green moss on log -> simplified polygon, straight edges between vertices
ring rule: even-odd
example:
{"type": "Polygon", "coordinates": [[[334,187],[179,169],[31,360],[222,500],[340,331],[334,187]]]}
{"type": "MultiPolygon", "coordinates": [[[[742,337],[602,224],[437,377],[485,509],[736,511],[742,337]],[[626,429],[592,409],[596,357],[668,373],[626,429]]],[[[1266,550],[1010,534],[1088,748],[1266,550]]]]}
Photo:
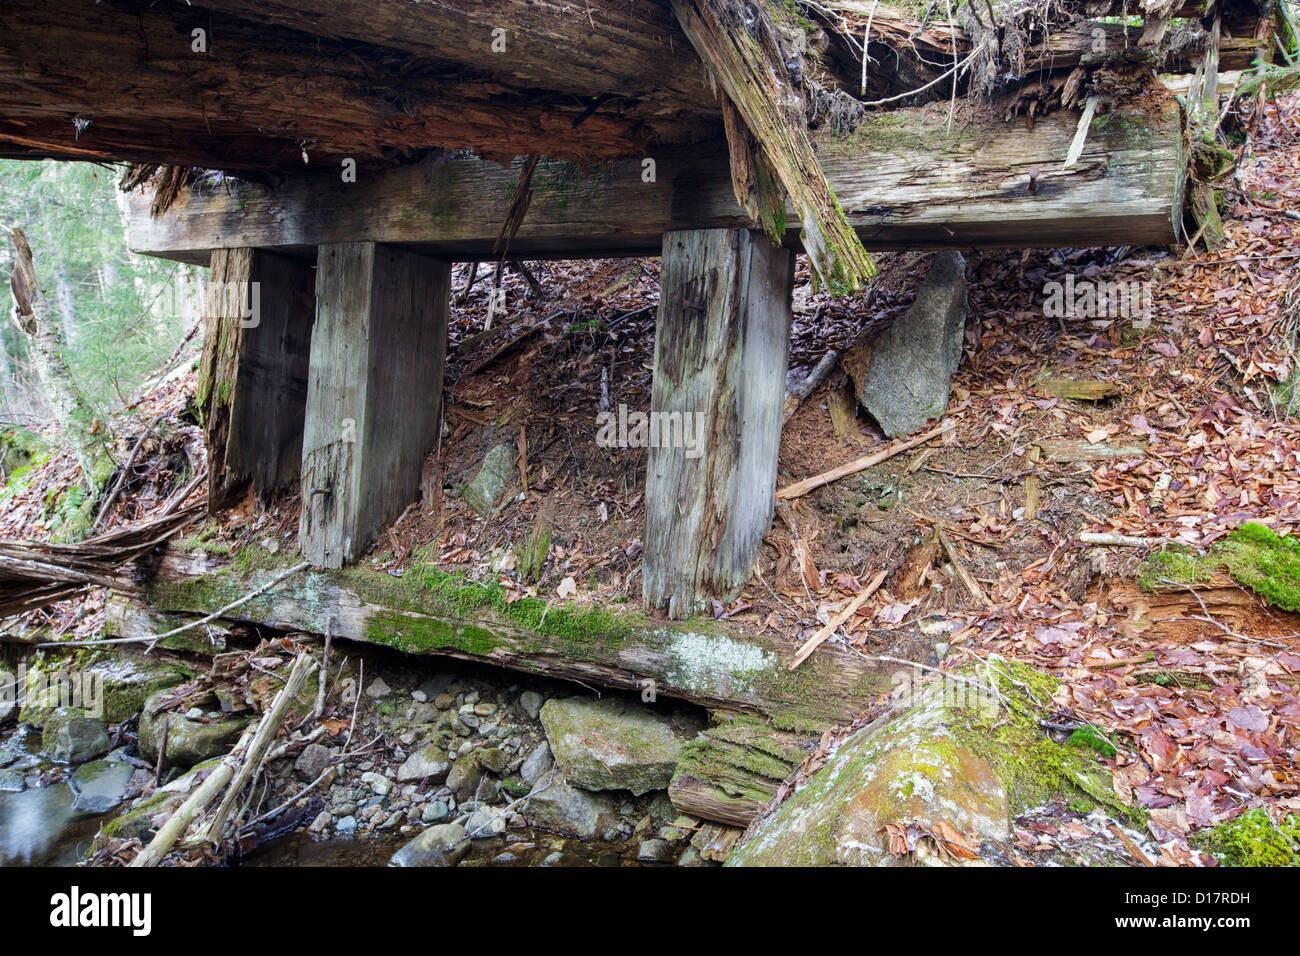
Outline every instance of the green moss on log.
{"type": "Polygon", "coordinates": [[[1169,546],[1150,556],[1139,570],[1139,583],[1147,591],[1166,589],[1171,585],[1195,585],[1207,583],[1217,571],[1225,571],[1240,583],[1251,589],[1268,603],[1287,611],[1300,611],[1300,543],[1293,537],[1282,538],[1266,526],[1255,523],[1245,523],[1203,555],[1181,546],[1169,546]]]}

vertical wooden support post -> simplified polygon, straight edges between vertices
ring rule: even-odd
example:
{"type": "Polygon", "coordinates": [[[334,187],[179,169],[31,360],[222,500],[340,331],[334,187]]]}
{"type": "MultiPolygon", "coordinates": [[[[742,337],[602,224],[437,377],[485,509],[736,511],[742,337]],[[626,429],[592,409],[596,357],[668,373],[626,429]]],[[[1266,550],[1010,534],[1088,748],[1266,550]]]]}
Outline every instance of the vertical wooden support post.
{"type": "Polygon", "coordinates": [[[396,517],[417,495],[423,461],[436,443],[440,420],[450,282],[450,263],[367,241],[320,245],[316,281],[317,318],[312,337],[302,461],[302,502],[299,537],[303,557],[317,565],[336,568],[362,554],[385,523],[396,517]]]}
{"type": "Polygon", "coordinates": [[[214,511],[231,504],[245,493],[250,484],[259,501],[265,504],[274,490],[298,478],[307,388],[308,355],[314,307],[313,274],[310,265],[259,249],[213,249],[204,313],[204,338],[196,400],[204,422],[209,464],[209,508],[214,511]]]}
{"type": "Polygon", "coordinates": [[[651,411],[646,499],[647,523],[643,570],[643,602],[648,609],[666,608],[671,618],[686,618],[712,598],[730,600],[742,589],[772,517],[792,310],[793,255],[756,232],[740,229],[670,231],[664,237],[651,411]]]}

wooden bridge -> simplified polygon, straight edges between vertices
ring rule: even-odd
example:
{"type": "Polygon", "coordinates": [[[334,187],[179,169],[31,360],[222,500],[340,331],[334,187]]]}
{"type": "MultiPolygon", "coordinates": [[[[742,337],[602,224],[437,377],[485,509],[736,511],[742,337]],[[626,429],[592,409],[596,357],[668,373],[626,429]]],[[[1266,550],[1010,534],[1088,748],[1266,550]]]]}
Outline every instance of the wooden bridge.
{"type": "Polygon", "coordinates": [[[741,588],[771,519],[790,326],[794,252],[805,250],[823,281],[853,285],[869,276],[865,249],[1173,244],[1179,238],[1187,160],[1183,107],[1155,81],[1155,69],[1238,68],[1271,40],[1270,21],[1251,1],[1195,7],[1166,3],[1139,29],[1080,10],[1067,29],[1028,34],[1017,74],[977,97],[969,67],[995,59],[1005,33],[926,22],[902,10],[853,2],[811,5],[794,20],[785,5],[735,0],[481,0],[156,0],[6,0],[0,13],[0,154],[200,167],[223,175],[158,171],[162,190],[131,195],[131,246],[143,253],[211,266],[200,393],[209,443],[212,506],[299,482],[303,499],[299,543],[306,559],[327,568],[353,561],[417,494],[422,465],[438,437],[452,262],[509,256],[663,255],[652,411],[708,412],[707,454],[695,460],[670,447],[650,452],[643,599],[677,618],[741,588]],[[878,19],[866,43],[872,74],[852,53],[868,7],[878,19]],[[1159,44],[1171,22],[1202,38],[1167,50],[1159,44]]]}

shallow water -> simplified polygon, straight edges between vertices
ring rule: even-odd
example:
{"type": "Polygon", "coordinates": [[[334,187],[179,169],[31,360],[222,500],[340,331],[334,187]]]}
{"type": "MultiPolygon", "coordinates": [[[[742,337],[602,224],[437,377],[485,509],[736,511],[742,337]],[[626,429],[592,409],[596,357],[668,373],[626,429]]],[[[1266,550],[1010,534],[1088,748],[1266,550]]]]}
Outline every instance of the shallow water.
{"type": "Polygon", "coordinates": [[[0,748],[0,762],[8,765],[6,769],[22,774],[28,782],[28,787],[20,792],[0,792],[0,866],[57,865],[74,865],[89,848],[104,814],[84,814],[73,809],[76,796],[71,787],[60,779],[67,770],[40,757],[40,733],[21,727],[6,736],[0,748]]]}
{"type": "MultiPolygon", "coordinates": [[[[618,844],[566,840],[553,834],[534,830],[519,830],[497,837],[471,841],[469,853],[456,865],[461,866],[615,866],[638,865],[636,858],[638,843],[634,841],[618,844]]],[[[417,833],[387,834],[350,839],[314,840],[304,831],[297,831],[244,860],[244,866],[319,866],[334,867],[387,866],[390,858],[403,845],[415,837],[417,833]]]]}

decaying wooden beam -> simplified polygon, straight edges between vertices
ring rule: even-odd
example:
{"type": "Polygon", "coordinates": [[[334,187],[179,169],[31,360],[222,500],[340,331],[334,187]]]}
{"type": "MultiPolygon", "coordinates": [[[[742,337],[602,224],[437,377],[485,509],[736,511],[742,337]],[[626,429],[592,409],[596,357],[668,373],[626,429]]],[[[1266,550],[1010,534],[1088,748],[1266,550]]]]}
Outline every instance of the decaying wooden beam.
{"type": "Polygon", "coordinates": [[[364,552],[380,529],[417,497],[424,460],[435,445],[440,418],[451,264],[387,246],[358,242],[321,246],[316,279],[317,316],[311,339],[302,463],[302,503],[299,532],[302,555],[314,564],[337,568],[364,552]]]}
{"type": "Polygon", "coordinates": [[[256,496],[265,504],[272,492],[298,478],[307,387],[307,359],[314,309],[312,269],[299,262],[257,249],[214,249],[203,320],[204,334],[196,399],[203,420],[209,465],[209,509],[215,511],[230,505],[250,484],[256,496]]]}
{"type": "Polygon", "coordinates": [[[672,619],[689,617],[712,599],[733,599],[749,576],[755,554],[771,523],[792,309],[793,256],[750,230],[675,231],[664,235],[651,407],[649,454],[646,490],[646,543],[642,566],[643,602],[650,609],[665,608],[672,619]]]}
{"type": "MultiPolygon", "coordinates": [[[[487,604],[466,612],[483,598],[485,585],[432,574],[428,568],[409,566],[401,579],[360,566],[338,571],[311,568],[232,611],[233,622],[322,634],[330,621],[334,640],[362,641],[420,655],[442,655],[585,684],[641,691],[652,685],[658,694],[708,707],[760,715],[781,729],[816,732],[857,717],[873,697],[889,690],[896,667],[828,646],[793,673],[786,669],[794,647],[778,636],[746,633],[723,622],[673,625],[562,602],[530,619],[520,605],[487,604]]],[[[226,557],[169,550],[140,564],[139,583],[148,602],[161,613],[205,615],[257,590],[276,575],[278,569],[240,570],[226,557]]],[[[871,638],[909,658],[921,646],[899,643],[918,640],[913,633],[878,631],[871,638]]]]}
{"type": "MultiPolygon", "coordinates": [[[[851,137],[818,131],[817,152],[843,209],[866,247],[875,249],[1174,244],[1186,163],[1179,106],[1173,97],[1149,96],[1094,119],[1081,158],[1072,170],[1060,170],[1076,130],[1078,114],[1064,110],[1041,118],[1032,126],[985,117],[946,133],[946,105],[869,115],[851,137]],[[1030,175],[1038,173],[1037,190],[1029,191],[1030,175]]],[[[131,194],[129,245],[138,252],[207,265],[211,248],[250,245],[310,257],[320,243],[369,239],[455,259],[489,258],[522,162],[507,167],[461,155],[439,155],[416,164],[365,176],[348,185],[333,176],[290,176],[277,188],[233,180],[218,190],[186,191],[161,217],[150,216],[148,194],[131,194]]],[[[655,181],[645,182],[641,160],[618,163],[596,173],[562,161],[542,159],[533,178],[533,200],[511,247],[514,256],[658,255],[664,233],[676,229],[746,227],[751,219],[734,199],[726,143],[719,140],[688,148],[655,151],[655,181]]],[[[799,229],[792,225],[786,232],[786,247],[798,247],[799,229]]]]}
{"type": "MultiPolygon", "coordinates": [[[[738,181],[744,182],[757,159],[757,182],[772,176],[790,196],[802,229],[802,243],[814,271],[831,291],[857,289],[875,274],[875,270],[848,222],[813,150],[801,104],[788,79],[786,62],[764,0],[742,3],[735,0],[671,0],[674,13],[697,53],[712,73],[759,146],[755,154],[732,158],[746,169],[738,181]]],[[[785,231],[775,211],[765,211],[759,216],[770,236],[780,243],[785,231]]],[[[741,193],[742,205],[759,205],[771,200],[771,189],[751,198],[741,193]]]]}
{"type": "Polygon", "coordinates": [[[516,0],[403,5],[430,55],[385,44],[405,27],[392,16],[394,1],[373,12],[371,3],[332,4],[328,16],[243,19],[213,5],[145,0],[6,0],[0,8],[0,155],[122,161],[147,161],[221,169],[326,169],[338,180],[341,161],[351,157],[364,169],[409,161],[430,148],[473,148],[498,158],[537,152],[584,162],[637,155],[651,142],[690,142],[719,131],[718,107],[708,97],[701,67],[665,9],[631,12],[616,0],[589,0],[608,28],[592,31],[580,10],[516,0]],[[604,71],[589,69],[565,83],[558,77],[576,61],[604,60],[604,71]],[[375,40],[367,34],[372,20],[388,25],[375,40]],[[492,50],[497,28],[504,30],[504,51],[492,50]],[[591,97],[613,94],[590,112],[591,97]],[[669,29],[657,38],[650,33],[656,23],[669,29]],[[654,71],[657,82],[640,79],[654,71]]]}
{"type": "Polygon", "coordinates": [[[686,746],[668,790],[669,797],[678,811],[705,819],[739,827],[747,826],[776,793],[778,787],[801,765],[815,743],[815,737],[782,731],[752,717],[742,716],[722,721],[700,734],[686,746]]]}

